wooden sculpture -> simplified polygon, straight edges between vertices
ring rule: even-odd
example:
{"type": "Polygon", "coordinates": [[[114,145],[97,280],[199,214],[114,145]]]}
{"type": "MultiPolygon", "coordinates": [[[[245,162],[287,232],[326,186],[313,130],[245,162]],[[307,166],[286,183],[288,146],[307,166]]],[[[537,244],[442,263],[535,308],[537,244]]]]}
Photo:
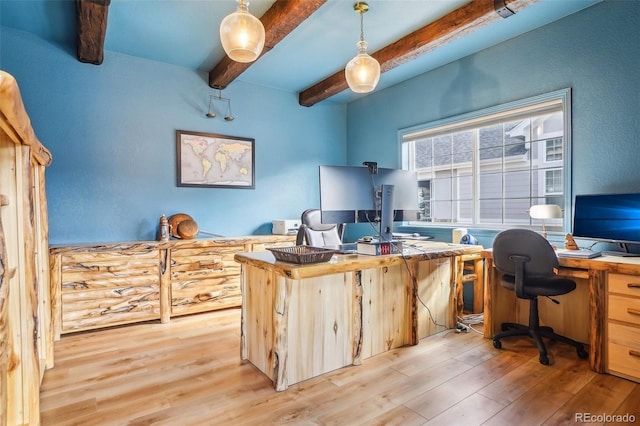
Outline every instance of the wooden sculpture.
{"type": "Polygon", "coordinates": [[[578,250],[578,247],[575,241],[570,233],[567,233],[565,239],[565,249],[572,250],[578,250]]]}

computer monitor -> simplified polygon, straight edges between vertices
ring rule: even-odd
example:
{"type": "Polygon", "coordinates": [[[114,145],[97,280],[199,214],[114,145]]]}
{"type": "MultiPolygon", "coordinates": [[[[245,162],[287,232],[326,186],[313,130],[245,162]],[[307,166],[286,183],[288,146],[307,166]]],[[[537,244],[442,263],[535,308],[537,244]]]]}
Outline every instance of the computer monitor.
{"type": "Polygon", "coordinates": [[[366,162],[367,166],[319,166],[320,199],[321,219],[323,223],[352,223],[367,222],[379,225],[379,237],[381,241],[392,241],[392,223],[398,221],[418,220],[418,189],[417,176],[415,172],[399,169],[378,168],[373,162],[366,162]]]}
{"type": "MultiPolygon", "coordinates": [[[[640,193],[626,193],[624,194],[602,194],[576,195],[574,206],[573,229],[573,237],[578,238],[595,240],[603,242],[617,243],[622,250],[619,254],[629,253],[627,244],[640,244],[640,193]]],[[[607,252],[607,254],[617,254],[614,252],[607,252]]]]}

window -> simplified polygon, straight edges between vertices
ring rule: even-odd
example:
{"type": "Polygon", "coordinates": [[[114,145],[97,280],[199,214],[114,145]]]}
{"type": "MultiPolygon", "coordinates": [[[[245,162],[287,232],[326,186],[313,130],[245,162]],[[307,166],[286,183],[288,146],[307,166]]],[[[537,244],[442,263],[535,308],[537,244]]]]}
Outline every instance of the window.
{"type": "Polygon", "coordinates": [[[563,147],[562,138],[553,138],[555,139],[550,139],[546,141],[546,154],[545,158],[547,162],[554,161],[561,161],[562,159],[563,147]]]}
{"type": "MultiPolygon", "coordinates": [[[[570,169],[570,89],[551,93],[400,131],[403,166],[417,172],[419,182],[420,222],[436,225],[464,225],[497,229],[525,225],[541,226],[528,215],[529,206],[539,204],[557,204],[566,212],[570,211],[568,195],[570,169]]],[[[564,219],[553,219],[544,223],[549,230],[563,231],[564,219]]]]}
{"type": "Polygon", "coordinates": [[[563,188],[562,169],[554,169],[545,171],[545,193],[555,195],[562,194],[563,188]]]}

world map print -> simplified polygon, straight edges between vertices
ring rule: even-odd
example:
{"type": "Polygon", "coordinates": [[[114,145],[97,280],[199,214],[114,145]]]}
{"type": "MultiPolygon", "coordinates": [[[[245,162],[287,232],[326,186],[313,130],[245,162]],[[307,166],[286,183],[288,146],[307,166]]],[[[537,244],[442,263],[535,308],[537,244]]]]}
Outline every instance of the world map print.
{"type": "Polygon", "coordinates": [[[179,185],[209,186],[253,187],[253,140],[236,139],[221,137],[182,133],[179,140],[180,148],[180,174],[179,185]]]}

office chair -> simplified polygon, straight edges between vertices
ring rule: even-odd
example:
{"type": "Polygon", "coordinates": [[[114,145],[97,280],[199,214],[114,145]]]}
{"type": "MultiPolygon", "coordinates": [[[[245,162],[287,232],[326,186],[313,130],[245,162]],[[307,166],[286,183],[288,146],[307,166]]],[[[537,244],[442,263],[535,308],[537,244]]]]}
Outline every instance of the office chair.
{"type": "Polygon", "coordinates": [[[344,224],[325,224],[321,223],[321,211],[318,209],[308,209],[303,212],[301,216],[301,225],[298,231],[296,241],[297,245],[306,245],[318,247],[341,245],[344,231],[344,224]]]}
{"type": "Polygon", "coordinates": [[[583,359],[588,358],[588,354],[585,350],[583,344],[555,333],[552,328],[539,325],[538,296],[555,296],[569,293],[576,288],[576,283],[572,280],[556,276],[555,271],[559,266],[557,255],[547,240],[536,232],[525,229],[510,229],[500,232],[496,237],[493,244],[493,260],[496,268],[502,274],[501,281],[502,286],[515,292],[518,298],[530,300],[529,321],[528,326],[512,323],[503,323],[501,332],[494,334],[493,339],[493,346],[499,350],[502,346],[501,339],[512,336],[528,336],[534,339],[539,351],[539,360],[541,364],[548,365],[549,360],[543,337],[563,342],[574,346],[579,357],[583,359]]]}

